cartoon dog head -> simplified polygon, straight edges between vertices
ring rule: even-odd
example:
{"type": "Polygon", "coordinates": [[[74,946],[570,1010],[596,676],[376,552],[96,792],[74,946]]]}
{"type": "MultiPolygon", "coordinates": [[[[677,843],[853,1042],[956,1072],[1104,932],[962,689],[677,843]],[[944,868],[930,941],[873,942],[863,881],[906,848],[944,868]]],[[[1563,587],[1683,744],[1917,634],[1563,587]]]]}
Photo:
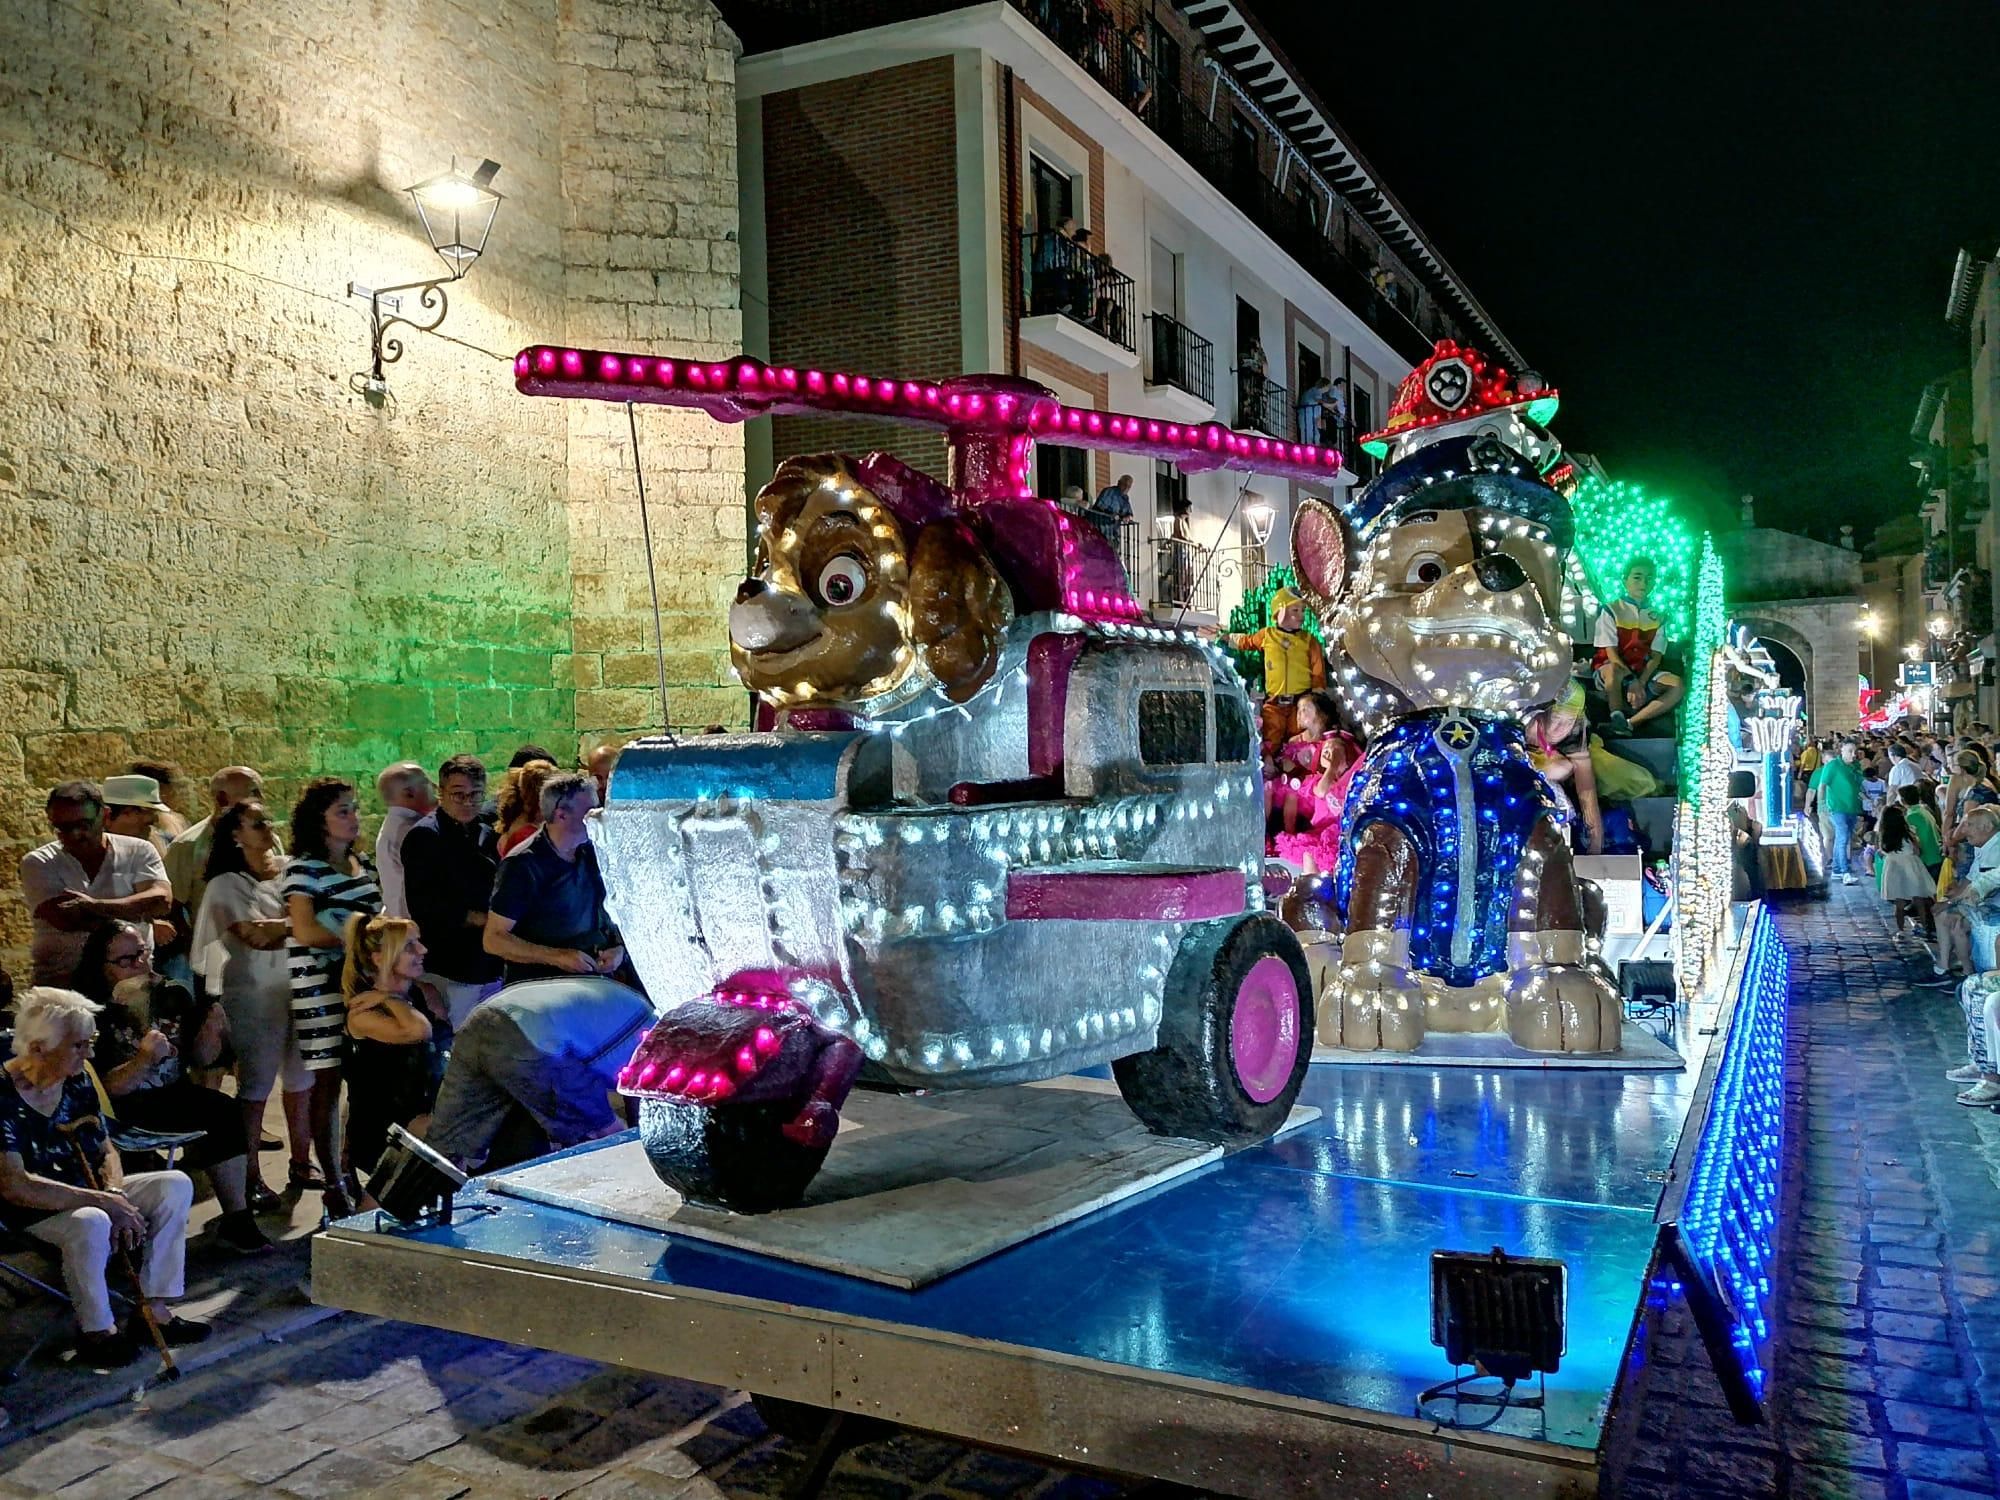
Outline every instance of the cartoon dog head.
{"type": "Polygon", "coordinates": [[[1324,621],[1341,658],[1337,681],[1354,715],[1366,724],[1414,710],[1455,707],[1498,713],[1525,713],[1556,698],[1567,682],[1571,658],[1569,638],[1559,626],[1563,563],[1572,536],[1569,506],[1522,455],[1486,434],[1434,443],[1393,466],[1358,500],[1346,518],[1317,499],[1303,502],[1294,518],[1292,545],[1301,588],[1324,621]]]}
{"type": "Polygon", "coordinates": [[[728,618],[732,661],[743,683],[776,708],[835,707],[864,710],[881,699],[934,684],[955,703],[971,696],[993,673],[1012,610],[1011,594],[977,537],[952,511],[941,487],[881,454],[856,462],[838,455],[821,455],[787,460],[756,498],[757,548],[752,573],[740,586],[728,618]]]}

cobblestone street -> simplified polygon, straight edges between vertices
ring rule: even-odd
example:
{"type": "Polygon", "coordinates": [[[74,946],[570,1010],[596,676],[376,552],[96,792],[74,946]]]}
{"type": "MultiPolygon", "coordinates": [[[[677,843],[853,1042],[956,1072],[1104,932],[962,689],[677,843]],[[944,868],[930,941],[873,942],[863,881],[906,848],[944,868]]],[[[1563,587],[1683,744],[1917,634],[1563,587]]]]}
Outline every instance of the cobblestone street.
{"type": "MultiPolygon", "coordinates": [[[[1891,948],[1885,911],[1864,886],[1835,890],[1832,902],[1784,908],[1780,922],[1794,952],[1791,1219],[1774,1429],[1734,1428],[1682,1311],[1669,1311],[1640,1395],[1640,1445],[1612,1485],[1628,1500],[1776,1496],[1959,1500],[1995,1494],[2000,1373],[2000,1116],[1958,1106],[1942,1073],[1963,1059],[1963,1027],[1952,995],[1908,987],[1928,969],[1891,948]]],[[[297,1496],[766,1496],[795,1474],[800,1452],[767,1433],[741,1394],[424,1329],[343,1316],[0,1451],[0,1493],[92,1499],[265,1492],[297,1496]]],[[[876,1441],[842,1460],[827,1494],[878,1500],[1115,1495],[1119,1486],[926,1438],[876,1441]]]]}
{"type": "Polygon", "coordinates": [[[1960,1106],[1943,1074],[1966,1060],[1964,1022],[1954,994],[1911,987],[1931,972],[1921,950],[1894,946],[1886,907],[1865,884],[1834,888],[1831,901],[1780,908],[1781,931],[1792,950],[1790,1145],[1791,1215],[1786,1252],[1780,1254],[1782,1314],[1773,1432],[1734,1428],[1684,1312],[1671,1313],[1640,1401],[1642,1439],[1621,1489],[1626,1500],[1676,1496],[1961,1500],[1995,1495],[2000,1424],[2000,1115],[1960,1106]]]}

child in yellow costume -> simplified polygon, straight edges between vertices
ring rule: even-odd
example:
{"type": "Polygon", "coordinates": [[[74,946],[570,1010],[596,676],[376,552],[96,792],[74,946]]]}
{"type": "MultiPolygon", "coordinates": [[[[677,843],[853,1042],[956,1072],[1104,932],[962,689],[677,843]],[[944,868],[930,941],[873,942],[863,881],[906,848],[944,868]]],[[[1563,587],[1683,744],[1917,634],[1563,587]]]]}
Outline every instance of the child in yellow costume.
{"type": "Polygon", "coordinates": [[[1273,591],[1268,602],[1269,625],[1255,632],[1225,636],[1225,644],[1239,651],[1259,650],[1263,663],[1264,699],[1260,711],[1260,731],[1265,760],[1273,761],[1286,741],[1295,733],[1296,704],[1308,692],[1323,691],[1327,683],[1325,655],[1319,641],[1303,628],[1306,604],[1296,593],[1282,586],[1273,591]]]}

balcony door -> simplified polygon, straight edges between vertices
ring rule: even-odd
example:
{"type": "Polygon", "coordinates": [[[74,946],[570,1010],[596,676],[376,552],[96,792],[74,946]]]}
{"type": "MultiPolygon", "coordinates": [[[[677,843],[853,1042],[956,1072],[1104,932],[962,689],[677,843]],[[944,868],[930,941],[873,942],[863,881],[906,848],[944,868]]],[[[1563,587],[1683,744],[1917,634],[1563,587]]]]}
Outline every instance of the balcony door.
{"type": "Polygon", "coordinates": [[[1035,230],[1053,233],[1074,211],[1074,182],[1068,174],[1051,165],[1038,155],[1030,154],[1030,174],[1035,230]]]}
{"type": "Polygon", "coordinates": [[[1183,77],[1183,53],[1180,41],[1154,18],[1148,21],[1149,54],[1152,64],[1156,90],[1162,83],[1179,92],[1183,77]]]}
{"type": "Polygon", "coordinates": [[[1151,312],[1179,321],[1183,302],[1183,257],[1155,239],[1150,241],[1149,295],[1151,312]]]}
{"type": "Polygon", "coordinates": [[[1044,498],[1057,500],[1079,509],[1093,498],[1088,491],[1088,453],[1082,449],[1036,443],[1037,494],[1044,498]]]}
{"type": "Polygon", "coordinates": [[[1260,166],[1259,135],[1255,124],[1244,114],[1232,111],[1230,118],[1230,167],[1232,178],[1239,187],[1248,188],[1254,186],[1260,179],[1260,166]]]}

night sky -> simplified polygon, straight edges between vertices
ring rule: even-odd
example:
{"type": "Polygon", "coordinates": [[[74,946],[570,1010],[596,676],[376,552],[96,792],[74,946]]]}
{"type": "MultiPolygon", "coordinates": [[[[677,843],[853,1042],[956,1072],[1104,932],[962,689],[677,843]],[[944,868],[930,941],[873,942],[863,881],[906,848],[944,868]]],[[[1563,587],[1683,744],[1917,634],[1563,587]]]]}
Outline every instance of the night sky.
{"type": "Polygon", "coordinates": [[[1966,338],[1942,321],[1953,258],[1962,242],[1991,253],[2000,234],[2000,6],[1993,3],[1691,7],[1586,4],[1464,7],[1332,6],[1322,0],[1252,0],[1254,8],[1351,138],[1505,331],[1565,398],[1554,429],[1570,446],[1596,452],[1612,474],[1669,490],[1716,524],[1734,525],[1736,495],[1756,493],[1759,521],[1831,537],[1840,522],[1854,523],[1864,544],[1876,524],[1917,504],[1906,436],[1924,383],[1966,361],[1966,338]]]}

